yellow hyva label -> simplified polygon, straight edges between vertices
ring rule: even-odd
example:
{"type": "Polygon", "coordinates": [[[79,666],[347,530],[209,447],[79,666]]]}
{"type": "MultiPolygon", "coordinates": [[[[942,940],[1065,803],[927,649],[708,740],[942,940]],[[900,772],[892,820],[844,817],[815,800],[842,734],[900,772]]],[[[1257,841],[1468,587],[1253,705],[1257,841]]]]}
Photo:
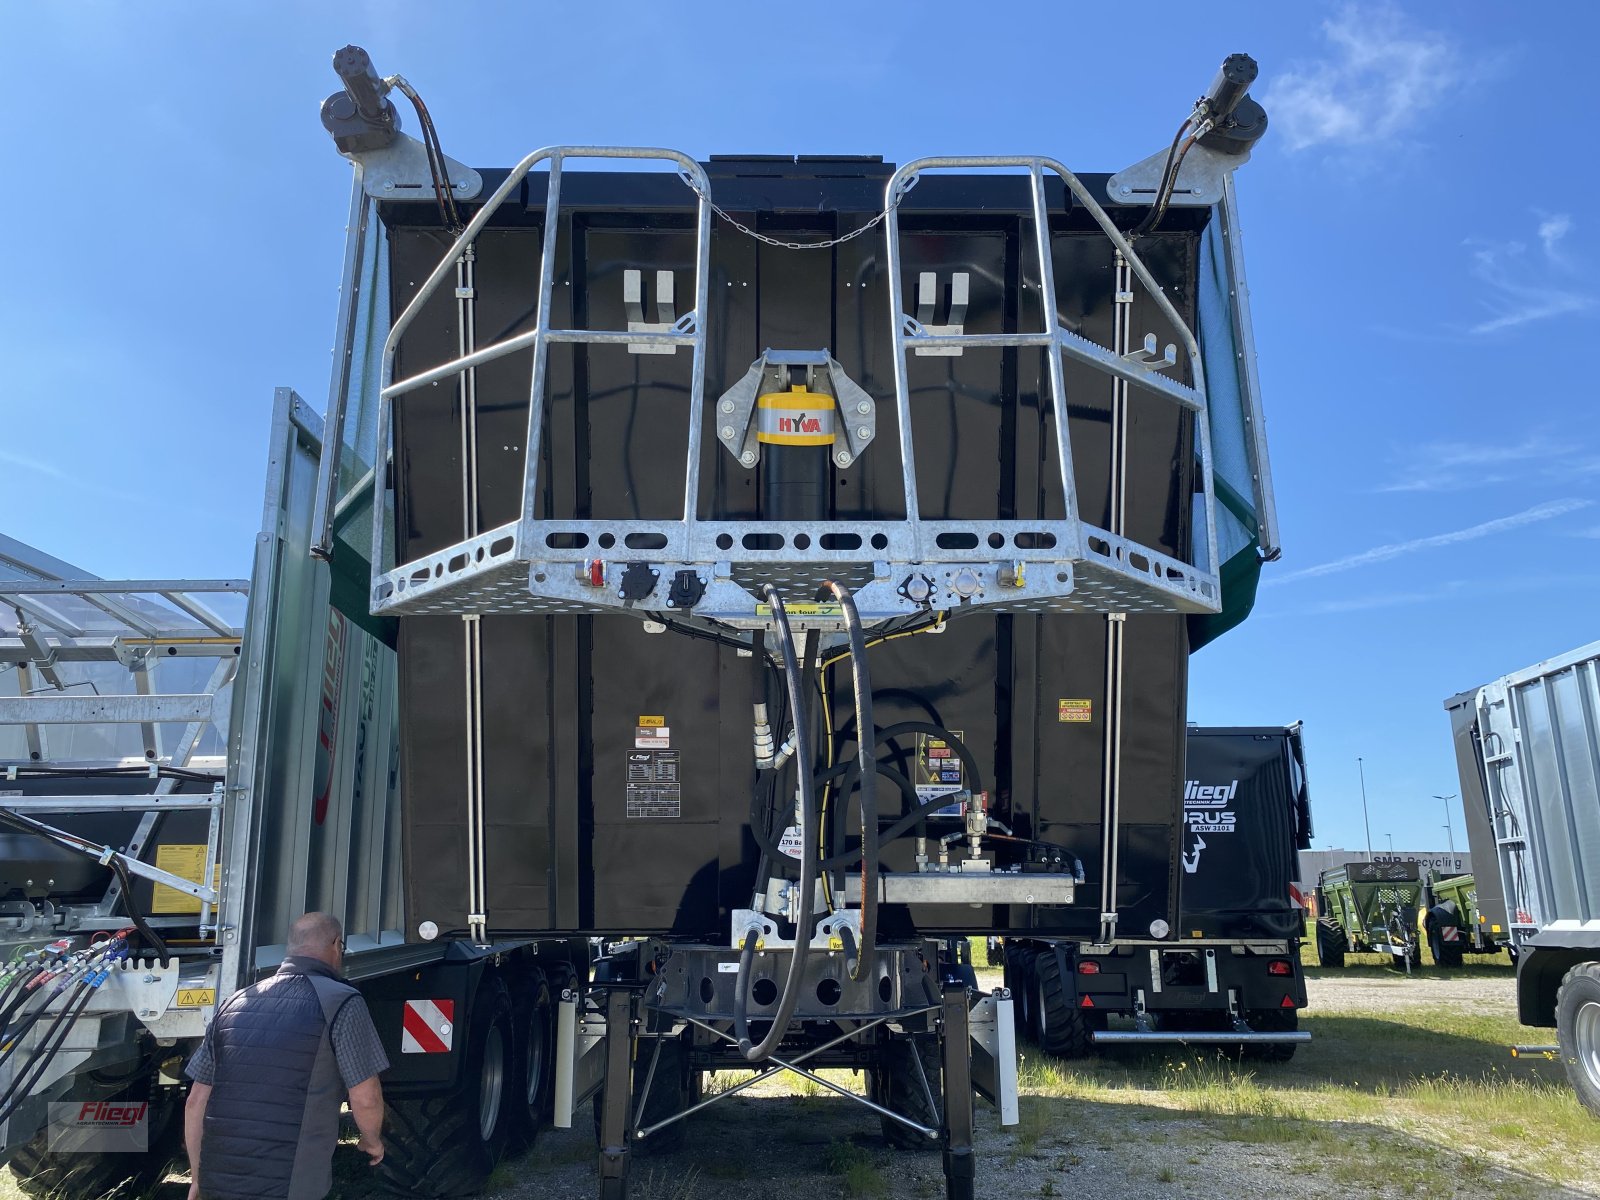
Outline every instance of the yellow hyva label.
{"type": "Polygon", "coordinates": [[[177,991],[175,1005],[179,1008],[193,1008],[214,1005],[216,1000],[216,988],[182,988],[177,991]]]}
{"type": "Polygon", "coordinates": [[[661,715],[642,715],[638,717],[637,723],[639,727],[644,727],[657,728],[665,726],[665,717],[661,715]]]}

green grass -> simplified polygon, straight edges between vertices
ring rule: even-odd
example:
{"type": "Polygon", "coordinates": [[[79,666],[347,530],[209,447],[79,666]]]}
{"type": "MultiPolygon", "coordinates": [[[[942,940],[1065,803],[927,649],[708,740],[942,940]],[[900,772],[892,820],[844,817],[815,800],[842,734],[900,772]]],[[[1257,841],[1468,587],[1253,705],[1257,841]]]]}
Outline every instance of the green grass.
{"type": "Polygon", "coordinates": [[[1314,1038],[1287,1064],[1240,1063],[1213,1051],[1126,1048],[1080,1062],[1062,1063],[1028,1051],[1020,1073],[1024,1099],[1011,1157],[1045,1157],[1048,1131],[1069,1144],[1102,1145],[1101,1130],[1164,1122],[1198,1149],[1217,1141],[1251,1144],[1290,1155],[1283,1169],[1321,1178],[1334,1195],[1384,1189],[1399,1195],[1529,1197],[1600,1178],[1600,1123],[1579,1105],[1559,1064],[1511,1060],[1506,1047],[1530,1036],[1513,1018],[1444,1005],[1381,1012],[1304,1013],[1301,1024],[1314,1038]]]}
{"type": "Polygon", "coordinates": [[[870,1153],[861,1146],[849,1141],[835,1140],[824,1151],[824,1164],[828,1173],[839,1177],[843,1186],[843,1194],[848,1197],[879,1197],[888,1195],[888,1181],[872,1160],[870,1153]]]}

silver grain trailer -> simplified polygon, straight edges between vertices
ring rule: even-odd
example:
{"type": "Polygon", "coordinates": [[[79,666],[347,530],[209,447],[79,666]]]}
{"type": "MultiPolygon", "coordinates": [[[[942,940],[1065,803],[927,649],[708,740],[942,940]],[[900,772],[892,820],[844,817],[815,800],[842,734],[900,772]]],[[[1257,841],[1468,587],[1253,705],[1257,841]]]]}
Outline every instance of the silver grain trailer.
{"type": "Polygon", "coordinates": [[[1472,745],[1477,753],[1460,757],[1463,798],[1482,797],[1484,815],[1492,834],[1492,859],[1472,846],[1480,880],[1497,862],[1517,966],[1519,1017],[1525,1025],[1557,1028],[1561,1059],[1582,1102],[1600,1116],[1600,645],[1599,641],[1517,672],[1445,702],[1454,719],[1458,745],[1472,745]]]}

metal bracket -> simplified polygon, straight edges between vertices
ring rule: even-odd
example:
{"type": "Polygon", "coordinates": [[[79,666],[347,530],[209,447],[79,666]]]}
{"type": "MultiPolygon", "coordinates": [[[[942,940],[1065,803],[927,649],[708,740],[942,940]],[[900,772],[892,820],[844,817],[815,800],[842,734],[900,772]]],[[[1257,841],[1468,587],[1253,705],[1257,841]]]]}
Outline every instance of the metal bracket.
{"type": "Polygon", "coordinates": [[[1125,361],[1153,370],[1163,370],[1176,366],[1176,345],[1168,342],[1163,351],[1158,351],[1158,341],[1154,333],[1147,333],[1140,348],[1128,351],[1121,356],[1125,361]]]}
{"type": "MultiPolygon", "coordinates": [[[[966,272],[954,272],[951,277],[951,300],[946,324],[934,324],[939,294],[938,278],[935,272],[921,272],[918,279],[917,298],[917,322],[924,335],[962,335],[965,331],[965,319],[969,301],[970,274],[966,272]]],[[[962,357],[965,348],[957,346],[917,346],[914,353],[920,357],[962,357]]]]}
{"type": "Polygon", "coordinates": [[[865,450],[876,434],[876,405],[871,396],[853,381],[827,351],[782,351],[766,349],[743,377],[719,398],[715,414],[718,438],[744,468],[753,469],[759,461],[760,450],[757,438],[756,403],[764,384],[776,391],[788,390],[786,367],[808,367],[809,385],[833,398],[837,412],[836,426],[838,436],[831,450],[832,461],[841,468],[850,466],[865,450]]]}
{"type": "MultiPolygon", "coordinates": [[[[362,166],[363,188],[368,195],[381,200],[402,200],[433,201],[435,195],[426,149],[420,141],[400,132],[390,144],[379,149],[358,151],[345,156],[362,166]]],[[[476,198],[482,190],[482,178],[478,172],[445,155],[445,163],[456,201],[476,198]]]]}
{"type": "Polygon", "coordinates": [[[556,1067],[554,1094],[553,1125],[558,1128],[571,1128],[574,1110],[600,1088],[604,1074],[605,1022],[603,1016],[584,1013],[576,993],[565,992],[557,1005],[556,1067]]]}
{"type": "MultiPolygon", "coordinates": [[[[1226,178],[1249,158],[1249,152],[1227,155],[1195,143],[1183,158],[1169,206],[1209,206],[1221,202],[1226,178]]],[[[1148,205],[1154,201],[1167,160],[1167,150],[1162,150],[1112,175],[1107,184],[1107,193],[1110,203],[1148,205]]]]}
{"type": "MultiPolygon", "coordinates": [[[[669,270],[656,271],[656,301],[657,321],[651,322],[645,321],[642,272],[636,268],[624,271],[623,294],[628,332],[672,333],[677,321],[673,272],[669,270]]],[[[629,343],[628,350],[629,354],[675,355],[678,348],[677,344],[647,343],[629,343]]]]}
{"type": "Polygon", "coordinates": [[[975,1090],[997,1108],[1001,1126],[1017,1125],[1019,1120],[1017,1051],[1014,1018],[1014,1002],[1008,989],[998,988],[993,993],[980,997],[969,1013],[969,1027],[972,1046],[972,1081],[975,1090]]]}

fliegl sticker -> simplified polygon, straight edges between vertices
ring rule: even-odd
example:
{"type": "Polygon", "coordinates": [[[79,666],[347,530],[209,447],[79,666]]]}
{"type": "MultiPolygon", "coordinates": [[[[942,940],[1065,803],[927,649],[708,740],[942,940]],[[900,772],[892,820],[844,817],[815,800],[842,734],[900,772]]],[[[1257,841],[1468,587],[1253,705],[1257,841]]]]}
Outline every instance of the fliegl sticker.
{"type": "Polygon", "coordinates": [[[1185,849],[1182,856],[1185,873],[1197,873],[1202,853],[1208,846],[1204,835],[1230,835],[1237,831],[1237,816],[1232,807],[1240,782],[1235,779],[1226,784],[1203,784],[1197,780],[1186,780],[1184,796],[1185,849]]]}

